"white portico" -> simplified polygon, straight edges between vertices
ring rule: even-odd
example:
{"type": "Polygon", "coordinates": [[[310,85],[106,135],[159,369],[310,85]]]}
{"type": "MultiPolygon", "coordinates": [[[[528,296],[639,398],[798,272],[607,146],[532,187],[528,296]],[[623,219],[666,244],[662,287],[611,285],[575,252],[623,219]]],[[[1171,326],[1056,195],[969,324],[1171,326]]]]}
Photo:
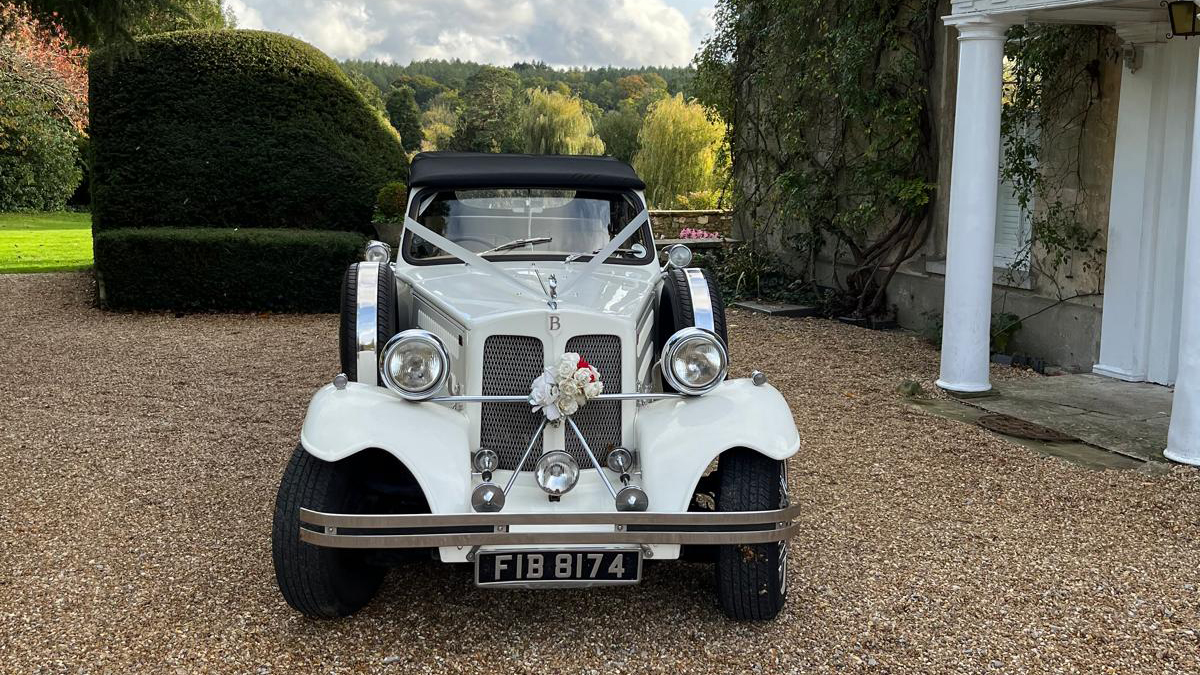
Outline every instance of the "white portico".
{"type": "Polygon", "coordinates": [[[1200,466],[1200,154],[1191,151],[1200,145],[1200,126],[1196,122],[1200,39],[1167,38],[1170,28],[1166,9],[1156,0],[954,0],[946,23],[958,29],[959,50],[944,301],[942,355],[939,387],[956,393],[989,391],[989,342],[1001,135],[1003,48],[1007,28],[1024,22],[1113,25],[1125,44],[1113,170],[1100,353],[1094,372],[1124,380],[1176,385],[1166,457],[1200,466]]]}

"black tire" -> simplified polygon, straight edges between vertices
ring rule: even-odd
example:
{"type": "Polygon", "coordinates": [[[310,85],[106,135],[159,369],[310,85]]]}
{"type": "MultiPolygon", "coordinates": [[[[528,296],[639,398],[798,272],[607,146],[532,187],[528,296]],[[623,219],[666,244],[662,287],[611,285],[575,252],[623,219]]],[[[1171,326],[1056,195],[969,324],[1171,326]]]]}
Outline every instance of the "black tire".
{"type": "MultiPolygon", "coordinates": [[[[686,273],[681,269],[675,268],[668,271],[664,283],[657,316],[656,354],[661,356],[666,340],[678,330],[696,325],[686,273]]],[[[714,332],[718,335],[729,350],[724,301],[716,277],[707,269],[702,269],[703,275],[707,282],[713,310],[713,322],[714,332]]],[[[664,392],[672,392],[676,391],[664,380],[663,385],[664,392]]]]}
{"type": "MultiPolygon", "coordinates": [[[[683,328],[695,326],[695,321],[687,277],[684,270],[676,268],[668,271],[663,288],[659,312],[658,330],[659,348],[675,332],[683,328]]],[[[728,349],[729,345],[726,325],[725,306],[717,279],[709,269],[703,269],[702,273],[707,282],[713,307],[713,317],[714,331],[722,340],[728,349]]]]}
{"type": "Polygon", "coordinates": [[[278,586],[288,604],[305,615],[316,618],[331,618],[348,616],[365,606],[374,597],[386,572],[385,568],[368,564],[362,550],[317,547],[300,541],[299,509],[303,507],[318,511],[340,513],[356,513],[356,500],[360,495],[350,468],[341,464],[325,462],[312,456],[298,445],[286,469],[278,492],[274,515],[272,539],[273,562],[278,586]]]}
{"type": "Polygon", "coordinates": [[[360,265],[379,265],[377,289],[377,350],[381,351],[389,339],[399,331],[395,279],[391,266],[385,263],[363,263],[351,264],[344,274],[341,292],[341,304],[339,334],[339,352],[342,372],[352,381],[359,381],[357,369],[357,342],[356,338],[357,312],[357,289],[358,271],[360,265]]]}
{"type": "MultiPolygon", "coordinates": [[[[739,621],[758,621],[774,619],[787,601],[787,541],[761,544],[733,545],[718,546],[715,570],[718,600],[722,610],[729,618],[739,621]]],[[[758,511],[782,508],[787,505],[785,462],[771,459],[750,449],[738,448],[727,451],[720,458],[716,506],[718,511],[758,511]]]]}

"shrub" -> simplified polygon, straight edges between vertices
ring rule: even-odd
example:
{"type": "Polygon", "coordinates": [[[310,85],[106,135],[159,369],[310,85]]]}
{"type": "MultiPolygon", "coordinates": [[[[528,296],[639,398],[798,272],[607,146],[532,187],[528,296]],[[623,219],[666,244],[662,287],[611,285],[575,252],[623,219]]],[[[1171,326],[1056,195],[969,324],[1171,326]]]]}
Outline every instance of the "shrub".
{"type": "Polygon", "coordinates": [[[284,35],[258,31],[222,30],[177,32],[137,38],[136,53],[123,57],[106,50],[91,59],[92,198],[95,230],[129,227],[185,227],[198,222],[218,227],[238,227],[342,229],[369,232],[375,193],[386,182],[406,177],[407,163],[397,134],[363,98],[333,61],[312,46],[284,35]]]}
{"type": "Polygon", "coordinates": [[[280,311],[331,312],[338,311],[342,276],[346,266],[359,259],[366,239],[357,233],[278,229],[171,228],[146,228],[142,229],[112,229],[95,233],[94,254],[102,304],[114,309],[192,311],[280,311]]]}
{"type": "Polygon", "coordinates": [[[0,211],[61,209],[81,180],[75,143],[87,117],[87,51],[72,43],[58,20],[39,20],[25,5],[0,0],[0,211]]]}
{"type": "Polygon", "coordinates": [[[37,210],[61,210],[80,182],[81,175],[75,143],[76,133],[69,124],[53,115],[49,103],[32,95],[20,81],[4,79],[0,81],[0,211],[37,210]]]}
{"type": "Polygon", "coordinates": [[[403,221],[407,204],[407,187],[401,182],[392,182],[383,186],[379,191],[376,198],[376,208],[374,220],[378,222],[391,223],[403,221]]]}

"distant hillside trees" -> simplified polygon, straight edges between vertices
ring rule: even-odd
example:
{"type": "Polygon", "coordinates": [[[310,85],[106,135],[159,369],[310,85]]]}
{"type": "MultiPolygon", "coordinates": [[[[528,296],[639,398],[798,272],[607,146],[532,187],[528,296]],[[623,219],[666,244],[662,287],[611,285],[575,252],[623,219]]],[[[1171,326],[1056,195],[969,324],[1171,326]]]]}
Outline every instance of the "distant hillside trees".
{"type": "Polygon", "coordinates": [[[604,153],[604,143],[596,134],[592,121],[579,99],[568,94],[540,89],[530,89],[526,94],[526,101],[518,116],[517,131],[519,148],[522,152],[536,154],[567,154],[598,155],[604,153]]]}
{"type": "MultiPolygon", "coordinates": [[[[553,68],[543,63],[517,63],[506,69],[516,74],[519,80],[516,91],[538,88],[572,94],[604,111],[615,110],[626,99],[637,96],[639,90],[660,90],[672,95],[681,92],[685,98],[693,97],[692,83],[695,72],[692,67],[576,68],[553,68]]],[[[363,73],[385,92],[392,86],[408,86],[413,89],[419,108],[428,110],[434,97],[446,90],[463,91],[469,78],[483,68],[482,64],[457,60],[429,60],[415,61],[407,65],[376,61],[350,60],[341,62],[343,70],[363,73]]]]}

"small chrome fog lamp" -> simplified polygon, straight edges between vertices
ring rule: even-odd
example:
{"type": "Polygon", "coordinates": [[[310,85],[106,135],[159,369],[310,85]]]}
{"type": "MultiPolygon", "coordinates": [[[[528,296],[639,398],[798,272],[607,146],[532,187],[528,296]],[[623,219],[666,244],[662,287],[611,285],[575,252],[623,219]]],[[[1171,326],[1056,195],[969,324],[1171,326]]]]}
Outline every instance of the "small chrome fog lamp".
{"type": "Polygon", "coordinates": [[[615,506],[618,511],[635,511],[637,512],[646,511],[648,507],[648,496],[643,490],[635,486],[630,485],[624,487],[616,493],[615,506]]]}
{"type": "Polygon", "coordinates": [[[606,462],[609,469],[619,474],[624,474],[628,472],[632,466],[632,454],[625,448],[618,447],[611,450],[607,456],[606,462]]]}
{"type": "Polygon", "coordinates": [[[713,389],[725,379],[728,369],[728,355],[723,343],[717,335],[709,331],[695,327],[688,327],[678,331],[668,338],[663,348],[660,366],[664,378],[675,390],[688,395],[701,395],[713,389]]]}
{"type": "Polygon", "coordinates": [[[384,385],[403,398],[413,401],[421,401],[429,399],[441,390],[449,376],[450,365],[448,353],[443,343],[436,335],[422,329],[410,329],[398,333],[389,340],[380,357],[380,374],[384,385]]]}
{"type": "Polygon", "coordinates": [[[489,482],[485,482],[478,485],[472,493],[471,500],[472,508],[477,512],[497,512],[501,511],[505,503],[505,494],[503,490],[499,485],[489,482]]]}
{"type": "Polygon", "coordinates": [[[473,462],[475,469],[481,473],[489,473],[495,471],[498,466],[498,454],[491,450],[486,448],[481,448],[474,453],[473,462]]]}
{"type": "Polygon", "coordinates": [[[386,243],[376,240],[372,240],[367,243],[364,254],[364,260],[368,262],[385,263],[390,261],[391,257],[391,247],[386,243]]]}
{"type": "Polygon", "coordinates": [[[692,262],[693,254],[690,248],[683,244],[676,244],[667,248],[666,251],[668,266],[676,268],[684,268],[692,262]]]}
{"type": "Polygon", "coordinates": [[[543,455],[536,464],[535,475],[538,485],[547,493],[554,496],[562,495],[571,490],[577,483],[579,476],[579,466],[569,454],[563,451],[552,451],[543,455]]]}

